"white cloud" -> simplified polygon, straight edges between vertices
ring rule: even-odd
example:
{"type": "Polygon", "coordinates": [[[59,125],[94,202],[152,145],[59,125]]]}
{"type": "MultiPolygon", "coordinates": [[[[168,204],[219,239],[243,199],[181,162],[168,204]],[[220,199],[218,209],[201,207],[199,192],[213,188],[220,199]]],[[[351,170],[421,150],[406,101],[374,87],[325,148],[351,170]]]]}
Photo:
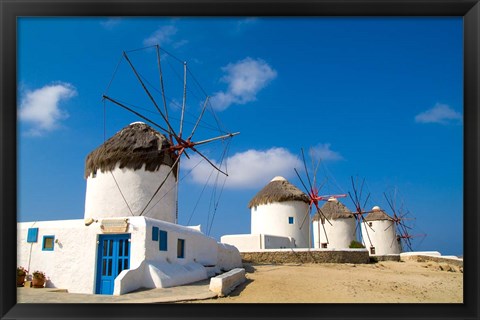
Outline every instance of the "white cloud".
{"type": "Polygon", "coordinates": [[[415,122],[420,123],[435,123],[442,124],[457,123],[461,123],[463,118],[461,114],[448,106],[448,105],[437,103],[434,107],[419,114],[415,116],[415,122]]]}
{"type": "Polygon", "coordinates": [[[112,17],[114,18],[109,18],[105,20],[102,20],[100,23],[104,28],[110,30],[117,26],[121,21],[122,19],[118,17],[112,17]]]}
{"type": "Polygon", "coordinates": [[[217,92],[210,100],[212,107],[216,110],[224,110],[232,104],[244,104],[256,100],[256,96],[259,91],[265,87],[277,76],[277,72],[262,59],[253,59],[249,57],[235,63],[231,63],[221,69],[227,74],[221,80],[229,85],[225,92],[217,92]]]}
{"type": "Polygon", "coordinates": [[[71,84],[65,83],[60,83],[43,86],[42,88],[31,91],[25,91],[20,100],[20,105],[19,116],[20,120],[28,123],[32,126],[28,133],[31,135],[41,135],[47,132],[52,131],[58,128],[60,121],[68,117],[68,113],[60,108],[60,102],[69,99],[77,94],[76,90],[71,84]]]}
{"type": "Polygon", "coordinates": [[[157,44],[162,45],[167,44],[172,42],[172,38],[178,31],[178,30],[175,26],[171,25],[167,25],[159,28],[149,37],[144,40],[144,45],[146,46],[157,45],[157,44]]]}
{"type": "MultiPolygon", "coordinates": [[[[263,151],[253,149],[238,153],[226,159],[229,177],[228,175],[225,186],[227,188],[236,188],[257,189],[262,187],[274,177],[280,175],[288,179],[295,176],[294,168],[301,168],[303,165],[299,158],[283,148],[272,148],[267,150],[263,151]]],[[[181,167],[185,170],[193,169],[189,176],[195,183],[202,184],[206,183],[212,171],[213,167],[205,161],[196,166],[201,159],[198,155],[190,155],[190,159],[184,159],[181,167]]],[[[210,185],[215,182],[214,175],[208,182],[210,185]]],[[[213,161],[218,167],[218,163],[213,161]]],[[[224,169],[224,165],[222,165],[222,170],[224,169]]]]}
{"type": "Polygon", "coordinates": [[[342,160],[343,158],[340,153],[334,151],[330,149],[331,144],[327,143],[325,144],[319,144],[315,146],[310,148],[309,151],[310,156],[317,160],[326,161],[333,161],[342,160]]]}

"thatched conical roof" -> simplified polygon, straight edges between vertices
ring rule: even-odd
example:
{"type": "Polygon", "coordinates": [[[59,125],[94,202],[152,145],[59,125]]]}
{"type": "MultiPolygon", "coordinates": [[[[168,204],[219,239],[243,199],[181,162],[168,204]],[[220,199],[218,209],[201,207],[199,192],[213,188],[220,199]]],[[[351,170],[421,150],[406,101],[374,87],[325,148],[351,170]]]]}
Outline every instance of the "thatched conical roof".
{"type": "Polygon", "coordinates": [[[285,179],[286,178],[280,177],[275,177],[261,190],[252,198],[248,205],[249,208],[260,205],[275,202],[296,201],[300,201],[308,203],[310,202],[309,197],[304,193],[285,179]]]}
{"type": "Polygon", "coordinates": [[[328,220],[344,219],[353,218],[352,212],[344,205],[336,199],[331,200],[329,199],[320,209],[323,215],[318,212],[314,215],[313,220],[317,221],[321,219],[323,223],[323,217],[324,215],[328,220]]]}
{"type": "Polygon", "coordinates": [[[383,211],[380,207],[376,206],[372,208],[372,212],[369,213],[365,218],[366,221],[371,221],[388,220],[393,221],[393,219],[383,211]]]}
{"type": "MultiPolygon", "coordinates": [[[[85,177],[99,169],[103,172],[113,170],[118,163],[120,168],[127,168],[135,170],[141,169],[144,164],[146,171],[157,171],[161,164],[171,166],[175,163],[171,153],[165,150],[170,146],[168,139],[163,135],[146,124],[141,122],[135,122],[125,127],[89,154],[86,159],[85,172],[85,177]]],[[[176,174],[176,169],[173,173],[176,174]]]]}

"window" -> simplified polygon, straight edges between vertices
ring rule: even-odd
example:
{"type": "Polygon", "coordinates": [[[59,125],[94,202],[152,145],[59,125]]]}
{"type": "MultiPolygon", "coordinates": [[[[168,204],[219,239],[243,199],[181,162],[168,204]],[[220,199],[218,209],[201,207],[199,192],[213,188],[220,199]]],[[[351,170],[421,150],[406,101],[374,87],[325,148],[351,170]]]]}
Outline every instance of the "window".
{"type": "Polygon", "coordinates": [[[42,251],[53,251],[54,249],[54,237],[53,235],[51,236],[44,236],[43,239],[42,247],[42,251]]]}
{"type": "Polygon", "coordinates": [[[159,233],[160,234],[159,241],[159,250],[162,251],[167,251],[167,232],[162,230],[160,230],[159,233]]]}
{"type": "Polygon", "coordinates": [[[289,224],[294,224],[294,217],[288,217],[288,220],[289,224]]]}
{"type": "Polygon", "coordinates": [[[177,246],[177,258],[184,258],[185,240],[183,239],[178,239],[177,246]]]}
{"type": "Polygon", "coordinates": [[[30,228],[28,229],[27,242],[30,243],[37,242],[38,236],[38,228],[30,228]]]}
{"type": "Polygon", "coordinates": [[[370,222],[368,223],[369,227],[372,227],[372,222],[370,222]]]}
{"type": "Polygon", "coordinates": [[[158,241],[158,237],[159,231],[158,227],[153,226],[152,229],[152,241],[158,241]]]}
{"type": "Polygon", "coordinates": [[[321,248],[327,248],[327,243],[322,243],[321,246],[321,248]]]}
{"type": "Polygon", "coordinates": [[[370,247],[370,252],[371,254],[375,254],[375,247],[371,246],[373,247],[370,247]]]}
{"type": "Polygon", "coordinates": [[[95,169],[92,173],[92,178],[96,178],[97,174],[97,169],[95,169]]]}

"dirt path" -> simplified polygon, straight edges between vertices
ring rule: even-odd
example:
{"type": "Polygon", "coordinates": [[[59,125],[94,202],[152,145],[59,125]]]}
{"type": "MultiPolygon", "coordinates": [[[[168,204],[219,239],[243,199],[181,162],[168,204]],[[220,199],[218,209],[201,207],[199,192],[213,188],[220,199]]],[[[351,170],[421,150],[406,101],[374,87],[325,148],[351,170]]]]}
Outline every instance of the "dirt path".
{"type": "Polygon", "coordinates": [[[229,296],[221,298],[195,301],[197,303],[300,303],[390,303],[394,302],[411,303],[421,302],[436,303],[463,303],[463,274],[459,268],[442,263],[430,262],[396,262],[386,261],[373,264],[313,264],[291,265],[245,265],[247,281],[234,290],[229,296]]]}

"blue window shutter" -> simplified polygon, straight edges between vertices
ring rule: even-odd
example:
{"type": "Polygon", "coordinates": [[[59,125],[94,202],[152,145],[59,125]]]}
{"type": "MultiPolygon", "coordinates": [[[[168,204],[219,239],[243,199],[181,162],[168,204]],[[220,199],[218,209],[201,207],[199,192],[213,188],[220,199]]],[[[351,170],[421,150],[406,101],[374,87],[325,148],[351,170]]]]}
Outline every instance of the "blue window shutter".
{"type": "Polygon", "coordinates": [[[28,230],[27,241],[28,243],[37,242],[38,238],[38,228],[29,228],[28,230]]]}
{"type": "Polygon", "coordinates": [[[168,246],[167,245],[167,232],[162,230],[160,230],[159,248],[160,251],[167,251],[168,246]]]}
{"type": "Polygon", "coordinates": [[[288,220],[289,220],[289,224],[294,224],[294,217],[289,217],[288,220]]]}
{"type": "Polygon", "coordinates": [[[158,227],[153,226],[152,229],[152,241],[158,241],[158,231],[159,231],[158,227]]]}

